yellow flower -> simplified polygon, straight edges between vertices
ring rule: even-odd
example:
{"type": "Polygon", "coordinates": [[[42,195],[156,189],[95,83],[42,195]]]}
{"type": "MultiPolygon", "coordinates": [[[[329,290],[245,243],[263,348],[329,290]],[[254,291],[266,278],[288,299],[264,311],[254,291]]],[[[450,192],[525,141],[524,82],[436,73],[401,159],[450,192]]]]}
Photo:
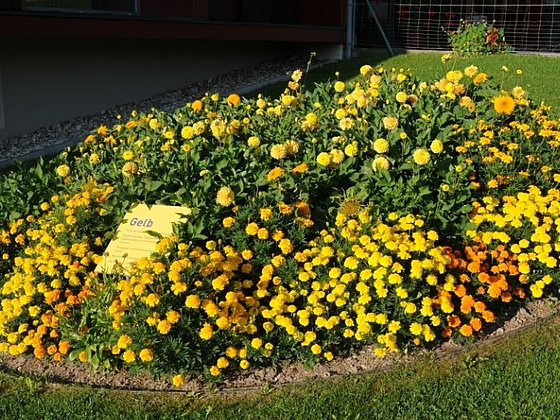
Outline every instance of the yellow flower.
{"type": "Polygon", "coordinates": [[[339,93],[342,92],[345,88],[345,83],[341,81],[336,81],[334,85],[334,90],[339,93]]]}
{"type": "Polygon", "coordinates": [[[173,375],[172,382],[173,386],[177,387],[181,387],[185,383],[185,379],[182,374],[178,374],[174,376],[173,375]]]}
{"type": "Polygon", "coordinates": [[[122,155],[123,159],[127,161],[131,160],[134,156],[134,153],[132,151],[128,150],[125,150],[122,155]]]}
{"type": "Polygon", "coordinates": [[[187,139],[187,140],[193,138],[194,134],[194,128],[190,126],[186,126],[181,130],[181,134],[182,138],[187,139]]]}
{"type": "Polygon", "coordinates": [[[133,350],[126,350],[123,354],[123,360],[127,363],[132,363],[136,360],[136,356],[133,350]]]}
{"type": "Polygon", "coordinates": [[[100,159],[99,155],[96,153],[92,153],[89,158],[89,163],[93,165],[97,165],[95,164],[99,163],[100,159]]]}
{"type": "Polygon", "coordinates": [[[153,360],[154,356],[152,351],[153,350],[144,348],[140,351],[139,356],[142,362],[149,362],[153,360]]]}
{"type": "Polygon", "coordinates": [[[222,187],[218,190],[217,194],[216,199],[217,204],[223,207],[227,207],[233,204],[234,202],[235,197],[234,193],[232,189],[228,187],[222,187]]]}
{"type": "Polygon", "coordinates": [[[259,228],[257,224],[253,222],[252,222],[247,225],[245,230],[246,234],[252,236],[257,235],[259,228]]]}
{"type": "Polygon", "coordinates": [[[209,340],[212,338],[213,334],[213,329],[211,324],[207,323],[206,322],[201,330],[200,329],[199,336],[204,340],[209,340]]]}
{"type": "Polygon", "coordinates": [[[436,139],[430,143],[430,149],[433,153],[438,154],[443,152],[443,148],[444,148],[442,141],[438,139],[436,139]]]}
{"type": "Polygon", "coordinates": [[[317,163],[322,166],[328,166],[331,162],[331,156],[330,154],[325,152],[321,152],[317,157],[317,163]]]}
{"type": "Polygon", "coordinates": [[[247,143],[251,148],[258,148],[260,144],[260,140],[259,138],[255,136],[252,136],[248,138],[247,143]]]}
{"type": "Polygon", "coordinates": [[[281,144],[276,144],[271,147],[271,149],[270,154],[273,159],[280,160],[286,157],[287,153],[287,148],[285,145],[281,144]]]}
{"type": "Polygon", "coordinates": [[[374,172],[378,171],[379,170],[388,170],[390,167],[390,163],[388,159],[382,156],[378,156],[373,160],[372,164],[372,168],[374,172]]]}
{"type": "Polygon", "coordinates": [[[397,102],[401,103],[405,103],[407,101],[407,97],[408,97],[406,93],[401,91],[397,93],[395,98],[397,102]]]}
{"type": "Polygon", "coordinates": [[[237,106],[238,106],[241,101],[241,99],[239,95],[234,93],[228,96],[226,101],[228,105],[236,107],[237,106]]]}
{"type": "Polygon", "coordinates": [[[250,365],[249,361],[245,360],[241,360],[239,364],[242,370],[243,369],[245,370],[248,369],[250,365]]]}
{"type": "Polygon", "coordinates": [[[501,95],[501,96],[494,98],[494,109],[497,113],[501,114],[510,115],[514,110],[516,105],[514,99],[507,95],[501,95]]]}
{"type": "Polygon", "coordinates": [[[385,139],[381,138],[374,140],[373,147],[374,151],[377,153],[383,154],[388,152],[389,148],[389,142],[385,139]]]}
{"type": "Polygon", "coordinates": [[[57,167],[56,170],[57,175],[61,177],[66,177],[68,176],[70,172],[70,168],[68,165],[64,164],[57,167]]]}
{"type": "Polygon", "coordinates": [[[398,127],[398,119],[394,117],[390,116],[389,116],[382,118],[383,126],[388,130],[392,130],[398,127]]]}
{"type": "Polygon", "coordinates": [[[477,66],[473,65],[471,65],[464,69],[464,74],[468,77],[472,78],[477,74],[479,70],[477,66]]]}
{"type": "Polygon", "coordinates": [[[357,142],[352,142],[354,143],[349,144],[345,147],[344,152],[348,157],[353,157],[357,155],[359,149],[358,148],[357,142]]]}
{"type": "Polygon", "coordinates": [[[276,180],[282,176],[284,172],[284,170],[283,169],[279,167],[276,167],[274,168],[268,172],[267,176],[267,180],[270,182],[276,180]]]}
{"type": "Polygon", "coordinates": [[[187,297],[185,301],[185,306],[192,309],[196,309],[200,307],[201,301],[200,297],[197,295],[192,294],[188,296],[187,297]]]}
{"type": "Polygon", "coordinates": [[[305,162],[294,167],[291,171],[292,174],[303,174],[303,173],[307,172],[308,168],[307,162],[306,164],[305,162]]]}
{"type": "Polygon", "coordinates": [[[222,223],[225,228],[231,228],[235,223],[235,219],[232,217],[227,217],[223,219],[222,223]]]}
{"type": "Polygon", "coordinates": [[[132,343],[132,339],[130,336],[126,335],[121,335],[118,340],[117,342],[117,346],[121,349],[125,349],[132,343]]]}
{"type": "Polygon", "coordinates": [[[121,171],[124,176],[128,177],[133,175],[137,173],[138,171],[138,166],[136,163],[132,162],[126,162],[123,166],[121,171]]]}
{"type": "Polygon", "coordinates": [[[413,153],[413,158],[414,162],[420,166],[427,164],[430,160],[430,154],[426,149],[422,148],[418,149],[416,149],[413,153]]]}
{"type": "Polygon", "coordinates": [[[331,158],[331,162],[336,165],[339,165],[344,160],[345,156],[344,152],[338,149],[334,149],[330,151],[331,158]]]}
{"type": "Polygon", "coordinates": [[[478,86],[488,80],[488,76],[486,73],[482,73],[482,71],[480,74],[479,72],[473,80],[473,83],[478,86]]]}

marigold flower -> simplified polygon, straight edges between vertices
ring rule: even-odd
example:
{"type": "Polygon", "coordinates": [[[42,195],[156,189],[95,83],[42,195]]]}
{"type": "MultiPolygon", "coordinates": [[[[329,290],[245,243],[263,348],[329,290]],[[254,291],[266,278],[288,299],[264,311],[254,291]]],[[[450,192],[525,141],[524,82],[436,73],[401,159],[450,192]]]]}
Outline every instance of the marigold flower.
{"type": "Polygon", "coordinates": [[[373,148],[376,153],[383,154],[388,152],[389,148],[389,143],[386,139],[380,138],[376,139],[373,143],[373,148]]]}
{"type": "Polygon", "coordinates": [[[65,177],[67,177],[70,173],[70,168],[68,165],[64,164],[57,167],[56,170],[57,175],[64,178],[65,177]]]}
{"type": "Polygon", "coordinates": [[[287,154],[287,147],[283,144],[276,144],[271,147],[270,154],[273,159],[280,160],[285,158],[287,154]]]}
{"type": "Polygon", "coordinates": [[[281,167],[276,167],[274,168],[268,172],[267,176],[267,180],[270,182],[274,181],[281,177],[283,175],[284,171],[281,167]]]}
{"type": "Polygon", "coordinates": [[[416,149],[413,153],[413,159],[416,164],[420,166],[426,165],[430,160],[430,154],[426,149],[422,148],[418,149],[416,149]]]}
{"type": "Polygon", "coordinates": [[[325,167],[331,164],[331,156],[330,154],[325,152],[320,152],[316,159],[318,164],[325,167]]]}
{"type": "Polygon", "coordinates": [[[382,119],[382,121],[384,128],[388,130],[392,130],[398,127],[399,123],[397,118],[391,116],[387,116],[382,119]]]}
{"type": "Polygon", "coordinates": [[[134,351],[130,350],[126,350],[123,354],[122,356],[124,361],[129,364],[135,362],[136,358],[136,355],[134,351]]]}
{"type": "Polygon", "coordinates": [[[436,139],[432,141],[430,145],[430,149],[433,153],[438,154],[442,153],[444,148],[442,140],[436,139]]]}
{"type": "Polygon", "coordinates": [[[374,172],[378,171],[379,170],[388,170],[390,167],[390,161],[386,158],[383,156],[378,156],[373,160],[372,164],[372,168],[374,172]]]}
{"type": "Polygon", "coordinates": [[[128,177],[138,173],[138,166],[136,163],[132,162],[126,162],[123,166],[121,171],[124,176],[128,177]]]}
{"type": "Polygon", "coordinates": [[[336,81],[334,85],[334,90],[339,93],[341,93],[345,88],[345,83],[341,81],[336,81]]]}
{"type": "Polygon", "coordinates": [[[516,105],[514,99],[507,95],[502,95],[494,98],[494,110],[499,114],[509,115],[513,113],[516,105]]]}
{"type": "Polygon", "coordinates": [[[207,323],[205,323],[199,333],[200,338],[201,338],[204,340],[209,340],[212,338],[213,334],[213,329],[211,324],[207,323]]]}
{"type": "Polygon", "coordinates": [[[173,376],[172,381],[173,386],[178,387],[180,387],[184,385],[185,381],[184,375],[178,374],[177,375],[173,376]]]}
{"type": "Polygon", "coordinates": [[[217,204],[223,207],[227,207],[232,205],[234,203],[235,195],[233,191],[230,187],[226,187],[224,186],[219,189],[216,196],[216,200],[217,204]]]}
{"type": "Polygon", "coordinates": [[[227,104],[234,107],[238,106],[241,101],[241,99],[239,95],[234,93],[228,96],[226,100],[227,104]]]}

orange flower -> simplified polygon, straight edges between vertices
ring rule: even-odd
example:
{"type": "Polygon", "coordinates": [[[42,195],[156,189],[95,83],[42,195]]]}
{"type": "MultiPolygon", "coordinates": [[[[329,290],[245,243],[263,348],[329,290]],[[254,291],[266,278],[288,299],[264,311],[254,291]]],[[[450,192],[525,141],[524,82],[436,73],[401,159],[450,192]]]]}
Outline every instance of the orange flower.
{"type": "Polygon", "coordinates": [[[475,331],[479,331],[482,327],[482,322],[480,318],[475,318],[471,319],[470,323],[469,323],[473,330],[475,331]]]}
{"type": "Polygon", "coordinates": [[[511,302],[512,298],[512,296],[510,292],[506,292],[501,296],[501,300],[506,303],[507,303],[511,302]]]}
{"type": "Polygon", "coordinates": [[[306,218],[310,218],[311,214],[311,210],[309,205],[307,203],[303,202],[297,202],[294,204],[294,208],[295,206],[297,210],[297,215],[300,217],[306,218]]]}
{"type": "Polygon", "coordinates": [[[466,289],[464,285],[460,284],[456,286],[455,285],[454,292],[456,296],[461,298],[461,297],[465,296],[466,292],[466,289]]]}
{"type": "Polygon", "coordinates": [[[308,168],[307,162],[306,164],[305,162],[294,167],[291,171],[292,174],[303,174],[303,173],[307,172],[308,168]]]}
{"type": "Polygon", "coordinates": [[[527,296],[526,295],[524,289],[520,287],[519,287],[514,290],[514,294],[520,298],[523,299],[527,296]]]}
{"type": "Polygon", "coordinates": [[[467,267],[467,270],[472,273],[476,273],[480,272],[480,262],[478,261],[473,261],[469,263],[467,267]]]}
{"type": "Polygon", "coordinates": [[[480,301],[476,301],[474,304],[474,306],[475,312],[480,313],[484,312],[486,309],[486,305],[484,302],[480,301]]]}
{"type": "Polygon", "coordinates": [[[469,325],[465,324],[461,326],[461,327],[459,330],[460,334],[466,337],[470,337],[473,333],[473,328],[469,325]]]}
{"type": "Polygon", "coordinates": [[[451,337],[452,332],[451,328],[445,327],[442,332],[442,336],[445,338],[447,338],[451,337]]]}
{"type": "Polygon", "coordinates": [[[455,328],[461,324],[461,321],[459,317],[455,315],[452,315],[447,318],[447,319],[449,327],[454,328],[455,328]]]}
{"type": "Polygon", "coordinates": [[[495,318],[493,312],[487,310],[482,313],[482,316],[485,322],[490,323],[494,322],[495,318]]]}
{"type": "Polygon", "coordinates": [[[203,106],[203,104],[201,100],[195,100],[191,105],[191,107],[193,110],[198,112],[198,111],[202,110],[203,106]]]}
{"type": "Polygon", "coordinates": [[[488,295],[493,298],[495,299],[499,297],[501,294],[501,289],[497,283],[494,283],[490,285],[488,289],[488,295]]]}
{"type": "Polygon", "coordinates": [[[237,106],[238,106],[241,100],[240,96],[234,93],[232,94],[231,94],[227,97],[227,101],[228,105],[236,107],[237,106]]]}
{"type": "Polygon", "coordinates": [[[487,272],[483,272],[478,274],[478,280],[483,283],[487,283],[489,281],[489,277],[490,277],[487,272]]]}

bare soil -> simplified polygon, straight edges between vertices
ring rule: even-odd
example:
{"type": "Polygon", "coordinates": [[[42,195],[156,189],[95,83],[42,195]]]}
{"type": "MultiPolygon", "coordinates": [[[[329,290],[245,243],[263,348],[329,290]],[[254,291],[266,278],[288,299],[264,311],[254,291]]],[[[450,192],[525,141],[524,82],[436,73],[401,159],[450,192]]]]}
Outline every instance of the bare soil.
{"type": "MultiPolygon", "coordinates": [[[[414,360],[430,352],[438,357],[459,353],[466,348],[450,341],[432,349],[421,349],[405,354],[390,355],[383,359],[375,358],[371,347],[365,347],[358,354],[345,358],[335,358],[332,362],[320,363],[311,368],[305,367],[296,362],[286,363],[280,366],[253,369],[225,379],[217,386],[223,391],[247,391],[264,387],[318,380],[339,376],[352,375],[383,370],[414,360]]],[[[42,360],[21,356],[15,357],[4,355],[0,359],[0,369],[20,375],[27,375],[44,380],[48,384],[80,384],[109,389],[155,391],[205,392],[216,389],[215,385],[206,384],[199,378],[191,378],[180,388],[174,388],[166,378],[153,378],[149,373],[131,374],[123,370],[104,373],[94,373],[86,366],[64,360],[60,362],[42,360]]],[[[560,302],[554,297],[527,303],[524,307],[511,310],[500,317],[473,345],[505,338],[510,335],[535,325],[541,320],[560,312],[560,302]]]]}

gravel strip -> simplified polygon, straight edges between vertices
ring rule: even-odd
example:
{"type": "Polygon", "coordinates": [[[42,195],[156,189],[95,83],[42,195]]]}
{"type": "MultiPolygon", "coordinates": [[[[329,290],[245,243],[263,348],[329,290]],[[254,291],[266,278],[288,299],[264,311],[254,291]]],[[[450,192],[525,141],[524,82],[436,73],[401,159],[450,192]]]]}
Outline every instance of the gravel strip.
{"type": "MultiPolygon", "coordinates": [[[[148,112],[153,108],[164,111],[171,111],[183,106],[188,102],[202,97],[207,93],[217,93],[224,95],[234,92],[242,94],[255,90],[264,85],[288,79],[292,71],[296,69],[305,70],[309,57],[295,55],[265,61],[247,68],[242,68],[214,78],[199,82],[149,98],[139,103],[124,104],[103,111],[98,114],[75,118],[46,127],[40,128],[32,132],[7,138],[4,143],[0,145],[0,168],[11,165],[17,160],[24,161],[34,159],[40,156],[53,155],[67,147],[79,143],[94,129],[103,124],[109,126],[117,124],[116,115],[128,116],[134,110],[141,112],[148,112]]],[[[314,67],[319,63],[315,62],[314,67]]]]}

